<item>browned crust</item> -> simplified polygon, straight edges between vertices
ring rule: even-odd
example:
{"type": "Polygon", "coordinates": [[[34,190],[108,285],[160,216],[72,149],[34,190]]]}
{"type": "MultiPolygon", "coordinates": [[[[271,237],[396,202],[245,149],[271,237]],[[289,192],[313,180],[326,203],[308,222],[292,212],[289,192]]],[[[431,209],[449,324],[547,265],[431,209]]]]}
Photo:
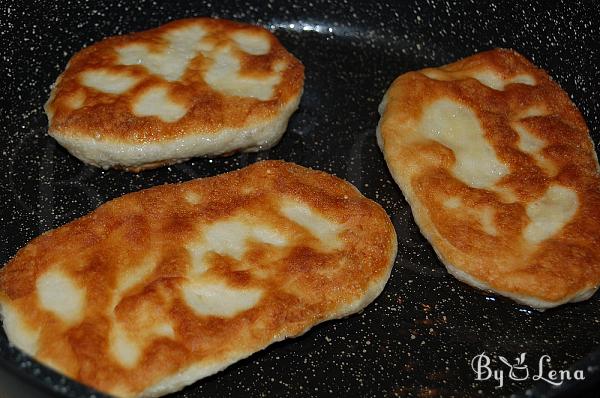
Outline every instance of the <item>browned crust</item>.
{"type": "Polygon", "coordinates": [[[449,73],[448,81],[434,80],[425,75],[430,69],[407,73],[396,79],[387,93],[387,103],[380,124],[380,132],[387,164],[411,205],[416,221],[444,263],[455,267],[498,292],[516,297],[529,297],[542,302],[559,304],[600,285],[600,180],[595,152],[585,121],[566,93],[542,70],[514,51],[497,49],[469,57],[438,69],[449,73]],[[404,139],[407,129],[419,122],[423,109],[440,98],[448,98],[470,108],[479,118],[487,139],[510,172],[496,186],[511,188],[517,198],[516,203],[507,203],[495,192],[470,187],[453,176],[450,171],[455,161],[453,151],[434,141],[407,143],[404,139]],[[524,242],[520,235],[529,221],[525,209],[526,204],[541,197],[552,183],[558,183],[577,191],[580,205],[573,219],[555,235],[536,246],[524,242]],[[544,156],[555,164],[558,171],[555,176],[548,176],[528,154],[518,149],[518,135],[511,127],[510,122],[519,119],[522,111],[534,105],[544,105],[548,114],[521,120],[531,132],[548,143],[542,150],[544,156]],[[465,216],[462,212],[444,207],[444,198],[459,197],[466,207],[477,209],[488,207],[495,211],[494,222],[499,233],[495,236],[484,233],[477,219],[465,216]],[[494,70],[506,79],[524,73],[535,76],[536,85],[510,84],[503,91],[491,89],[469,76],[480,70],[494,70]]]}
{"type": "Polygon", "coordinates": [[[304,69],[300,61],[287,51],[272,33],[261,27],[221,19],[193,18],[174,21],[153,29],[121,36],[110,37],[81,50],[72,57],[67,68],[57,81],[53,96],[47,104],[47,111],[51,113],[49,128],[52,133],[74,137],[100,138],[107,141],[129,143],[153,143],[193,134],[211,135],[226,129],[237,129],[254,125],[272,119],[288,103],[301,94],[304,77],[304,69]],[[283,61],[287,66],[281,73],[281,82],[275,87],[273,97],[266,101],[250,98],[226,95],[212,89],[202,78],[202,71],[207,70],[209,60],[199,55],[191,61],[181,80],[177,81],[167,81],[152,73],[142,66],[132,65],[117,65],[117,55],[115,48],[135,43],[144,44],[154,51],[160,51],[167,43],[160,37],[167,32],[196,24],[202,25],[209,33],[205,40],[211,41],[218,47],[229,43],[231,34],[238,31],[263,32],[270,39],[271,49],[266,55],[252,55],[236,50],[235,55],[241,59],[241,73],[256,76],[269,74],[277,63],[283,61]],[[186,115],[174,122],[166,122],[155,116],[142,117],[132,114],[132,100],[149,88],[157,85],[168,85],[171,100],[190,106],[186,115]],[[116,71],[125,71],[131,76],[140,78],[141,82],[124,94],[114,95],[98,91],[80,84],[79,77],[83,71],[103,68],[116,71]],[[72,99],[83,94],[85,99],[83,106],[74,110],[69,104],[72,99]]]}
{"type": "Polygon", "coordinates": [[[395,253],[396,239],[393,227],[385,211],[374,202],[363,197],[352,185],[331,175],[280,161],[264,161],[234,172],[179,184],[165,185],[129,194],[108,202],[89,214],[32,240],[0,271],[0,299],[15,308],[30,326],[42,327],[38,359],[55,364],[63,372],[79,381],[110,393],[118,385],[133,393],[138,393],[167,376],[196,363],[209,364],[237,352],[249,353],[262,348],[273,340],[296,335],[360,298],[374,283],[383,284],[389,274],[391,257],[395,253]],[[211,253],[208,277],[226,280],[229,285],[241,288],[259,287],[264,291],[261,301],[254,307],[231,318],[198,315],[184,304],[179,288],[188,278],[190,259],[184,245],[200,235],[203,226],[239,213],[250,222],[268,223],[293,236],[293,246],[274,253],[266,244],[250,243],[243,262],[250,265],[250,271],[238,269],[240,264],[229,257],[211,253]],[[148,344],[138,365],[132,369],[124,368],[108,352],[110,300],[119,274],[140,264],[151,253],[158,255],[158,266],[146,280],[127,291],[113,312],[131,331],[152,326],[142,319],[149,313],[158,320],[168,320],[174,325],[176,339],[158,338],[148,344]],[[84,319],[76,325],[67,326],[51,313],[41,309],[36,293],[36,279],[51,266],[57,266],[88,291],[84,319]],[[314,237],[299,230],[278,212],[277,203],[284,197],[304,202],[344,227],[341,237],[343,248],[331,251],[319,249],[314,237]],[[201,200],[199,204],[190,204],[184,197],[193,191],[201,200]],[[251,270],[269,270],[268,278],[258,278],[251,270]]]}

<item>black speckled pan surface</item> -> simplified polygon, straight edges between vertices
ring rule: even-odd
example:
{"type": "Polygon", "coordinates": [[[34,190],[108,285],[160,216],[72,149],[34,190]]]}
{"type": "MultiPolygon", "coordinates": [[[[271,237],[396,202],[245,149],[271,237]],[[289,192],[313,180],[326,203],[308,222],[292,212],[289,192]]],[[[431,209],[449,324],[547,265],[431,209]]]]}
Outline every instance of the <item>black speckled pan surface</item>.
{"type": "MultiPolygon", "coordinates": [[[[2,54],[2,101],[0,131],[0,222],[0,265],[4,263],[33,237],[91,211],[103,202],[126,193],[164,183],[182,181],[229,171],[262,159],[283,159],[333,173],[350,181],[366,195],[382,204],[392,218],[399,236],[399,253],[392,276],[382,295],[362,313],[343,320],[324,323],[299,338],[278,343],[177,394],[172,397],[345,396],[562,396],[600,396],[600,295],[585,302],[540,313],[468,287],[449,276],[414,223],[409,208],[389,174],[376,143],[377,106],[387,86],[397,75],[415,69],[447,63],[481,50],[497,47],[514,48],[548,71],[572,97],[586,118],[597,146],[600,139],[599,65],[600,7],[595,1],[546,3],[522,2],[440,1],[357,2],[316,0],[291,4],[278,1],[156,1],[88,3],[70,0],[54,4],[43,1],[19,1],[1,6],[0,35],[2,54]],[[268,26],[306,66],[305,95],[280,144],[269,151],[215,159],[195,159],[179,165],[135,174],[95,169],[82,164],[46,135],[47,121],[42,109],[50,86],[75,51],[106,36],[147,29],[177,18],[210,15],[268,26]],[[550,355],[552,369],[583,369],[586,380],[553,388],[542,380],[512,381],[506,376],[501,389],[495,380],[476,381],[470,359],[484,351],[493,358],[492,368],[504,369],[497,356],[513,359],[524,351],[531,370],[537,374],[539,357],[550,355]]],[[[8,344],[5,334],[0,333],[0,397],[25,397],[24,389],[16,393],[7,375],[16,374],[21,382],[41,388],[31,396],[99,397],[103,396],[50,371],[8,344]]]]}

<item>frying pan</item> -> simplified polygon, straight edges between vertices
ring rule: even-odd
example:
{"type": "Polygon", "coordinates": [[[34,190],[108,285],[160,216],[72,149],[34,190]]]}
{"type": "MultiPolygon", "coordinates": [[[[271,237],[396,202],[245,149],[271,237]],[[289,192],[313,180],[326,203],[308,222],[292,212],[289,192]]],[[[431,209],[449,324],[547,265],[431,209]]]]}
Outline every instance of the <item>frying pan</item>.
{"type": "MultiPolygon", "coordinates": [[[[398,232],[399,252],[392,276],[382,295],[359,315],[319,325],[301,337],[276,344],[184,390],[172,397],[245,396],[530,396],[561,397],[581,395],[596,396],[600,390],[600,297],[541,313],[469,287],[448,275],[413,221],[410,210],[390,176],[376,144],[377,106],[391,80],[405,71],[443,64],[492,47],[514,48],[548,71],[569,94],[585,116],[596,144],[600,141],[598,63],[600,7],[593,2],[525,2],[435,1],[361,2],[313,0],[309,2],[256,1],[202,2],[178,0],[98,3],[25,1],[3,6],[0,24],[3,58],[0,194],[1,245],[0,258],[2,265],[32,238],[88,212],[109,199],[147,187],[231,171],[261,159],[283,159],[335,174],[355,184],[365,195],[384,205],[398,232]],[[280,144],[268,151],[214,159],[194,159],[182,164],[134,174],[90,168],[75,159],[46,135],[46,118],[42,109],[51,85],[72,54],[82,47],[107,36],[148,29],[177,18],[212,15],[267,26],[306,66],[305,95],[280,144]],[[491,358],[491,368],[502,369],[498,356],[513,360],[525,351],[527,365],[537,372],[539,358],[548,354],[553,369],[582,370],[586,380],[568,380],[556,388],[542,380],[517,381],[506,378],[501,389],[493,379],[476,381],[471,358],[484,352],[491,358]]],[[[6,335],[0,334],[0,398],[35,396],[94,397],[104,396],[49,370],[7,343],[6,335]]]]}

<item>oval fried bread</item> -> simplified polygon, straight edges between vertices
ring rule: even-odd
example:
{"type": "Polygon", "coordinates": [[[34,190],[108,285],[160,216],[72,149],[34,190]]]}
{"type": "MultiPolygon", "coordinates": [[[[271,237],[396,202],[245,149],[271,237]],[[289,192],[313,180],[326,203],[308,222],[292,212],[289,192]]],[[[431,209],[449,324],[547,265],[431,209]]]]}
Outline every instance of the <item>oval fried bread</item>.
{"type": "Polygon", "coordinates": [[[355,313],[375,299],[387,282],[396,253],[396,234],[388,216],[380,206],[360,194],[351,184],[328,174],[281,161],[263,161],[234,172],[179,184],[161,186],[129,194],[104,204],[92,213],[44,234],[28,243],[0,272],[0,301],[4,328],[11,342],[42,362],[83,383],[119,397],[156,397],[182,388],[278,341],[301,334],[317,323],[355,313]]]}
{"type": "Polygon", "coordinates": [[[542,309],[589,298],[600,285],[600,181],[598,161],[585,121],[566,93],[543,71],[514,51],[500,49],[478,54],[449,65],[404,74],[397,78],[388,90],[380,107],[381,118],[378,129],[378,140],[391,173],[409,202],[416,222],[450,273],[462,281],[479,288],[493,291],[536,308],[542,309]]]}
{"type": "Polygon", "coordinates": [[[49,121],[48,133],[75,156],[86,163],[104,168],[115,167],[136,171],[182,161],[195,156],[212,156],[241,151],[254,151],[269,148],[277,143],[286,129],[289,117],[297,108],[302,94],[304,77],[302,64],[282,46],[273,34],[261,27],[221,19],[196,18],[175,21],[151,30],[108,38],[83,49],[73,56],[53,87],[45,108],[49,121]]]}

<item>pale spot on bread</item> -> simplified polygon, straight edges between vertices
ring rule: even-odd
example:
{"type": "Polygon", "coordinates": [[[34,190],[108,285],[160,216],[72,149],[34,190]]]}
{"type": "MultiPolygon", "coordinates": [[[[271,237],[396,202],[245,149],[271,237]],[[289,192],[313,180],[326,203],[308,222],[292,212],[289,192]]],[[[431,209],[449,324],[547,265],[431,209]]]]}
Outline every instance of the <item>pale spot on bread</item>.
{"type": "Polygon", "coordinates": [[[153,334],[157,336],[173,338],[175,337],[175,331],[173,327],[170,323],[160,323],[156,325],[155,325],[152,330],[153,334]]]}
{"type": "Polygon", "coordinates": [[[208,50],[212,48],[210,44],[202,42],[202,38],[206,35],[204,29],[198,25],[193,25],[166,33],[163,37],[166,42],[166,47],[163,51],[157,52],[151,52],[146,45],[140,44],[133,44],[123,47],[117,49],[120,64],[125,65],[139,65],[144,67],[153,74],[160,76],[168,81],[175,81],[180,80],[188,66],[189,62],[202,50],[208,50]]]}
{"type": "Polygon", "coordinates": [[[515,123],[513,127],[519,136],[519,141],[518,146],[520,150],[527,153],[534,154],[538,153],[546,144],[544,140],[532,134],[523,126],[521,124],[515,123]]]}
{"type": "Polygon", "coordinates": [[[148,280],[158,264],[156,255],[147,255],[145,259],[136,266],[124,267],[119,274],[117,284],[113,292],[112,306],[113,310],[109,315],[112,325],[109,342],[111,355],[122,365],[129,368],[136,366],[145,347],[156,337],[164,337],[175,338],[175,332],[172,325],[161,311],[161,308],[150,302],[137,302],[136,310],[127,316],[127,322],[117,318],[115,308],[127,294],[131,290],[141,286],[148,286],[148,280]]]}
{"type": "Polygon", "coordinates": [[[280,208],[281,212],[288,218],[305,229],[316,238],[317,238],[324,247],[330,249],[336,249],[342,247],[343,243],[339,236],[339,234],[344,228],[339,224],[323,216],[306,204],[295,201],[284,201],[280,208]]]}
{"type": "Polygon", "coordinates": [[[129,368],[133,367],[137,364],[142,351],[140,345],[133,339],[129,337],[127,331],[116,322],[113,322],[110,339],[110,352],[115,359],[122,365],[129,368]]]}
{"type": "Polygon", "coordinates": [[[101,92],[117,95],[125,93],[138,83],[139,79],[123,72],[118,72],[108,69],[97,69],[95,70],[91,70],[81,73],[80,77],[80,81],[83,85],[101,92]]]}
{"type": "Polygon", "coordinates": [[[36,282],[36,289],[40,305],[44,309],[52,313],[64,322],[71,324],[75,323],[81,319],[83,315],[83,311],[86,301],[86,294],[85,290],[78,286],[71,277],[58,270],[51,269],[39,277],[36,282]]]}
{"type": "Polygon", "coordinates": [[[184,193],[184,197],[186,201],[190,204],[195,205],[200,203],[201,201],[201,197],[199,194],[192,191],[187,191],[184,193]]]}
{"type": "Polygon", "coordinates": [[[567,187],[559,185],[551,185],[542,197],[535,201],[527,204],[526,208],[526,212],[530,222],[523,231],[524,238],[530,242],[535,243],[539,243],[551,237],[560,231],[573,217],[576,213],[579,206],[579,202],[577,192],[567,187]]]}
{"type": "Polygon", "coordinates": [[[21,315],[18,310],[13,309],[10,304],[0,304],[0,318],[8,336],[11,338],[11,343],[15,345],[25,352],[30,355],[35,355],[38,350],[40,331],[40,327],[32,328],[23,320],[21,315]]]}
{"type": "Polygon", "coordinates": [[[477,210],[477,214],[482,228],[485,233],[492,236],[496,236],[498,233],[495,223],[494,218],[494,213],[495,213],[493,209],[489,207],[485,207],[485,208],[477,210]]]}
{"type": "Polygon", "coordinates": [[[504,90],[507,85],[514,84],[518,83],[532,86],[536,84],[535,78],[528,74],[520,74],[512,77],[508,79],[503,78],[503,77],[495,72],[490,70],[482,71],[473,74],[473,78],[477,80],[482,84],[490,88],[497,90],[504,90]]]}
{"type": "Polygon", "coordinates": [[[211,224],[204,230],[200,239],[194,243],[186,246],[191,259],[191,267],[192,275],[198,276],[205,272],[209,268],[205,258],[206,254],[213,252],[224,256],[228,256],[239,261],[242,260],[244,255],[247,250],[247,240],[280,247],[286,245],[287,241],[286,237],[276,230],[269,227],[250,223],[241,220],[231,219],[233,220],[221,221],[211,224]]]}
{"type": "Polygon", "coordinates": [[[187,305],[197,313],[202,315],[223,317],[228,318],[234,316],[238,313],[253,308],[259,301],[262,295],[261,289],[239,289],[231,287],[223,283],[209,283],[205,282],[196,284],[188,284],[183,287],[183,296],[187,305]]]}
{"type": "Polygon", "coordinates": [[[448,208],[453,209],[459,208],[462,204],[462,202],[461,198],[457,197],[451,197],[444,200],[443,205],[448,208]]]}
{"type": "Polygon", "coordinates": [[[492,71],[485,70],[487,71],[481,71],[474,74],[471,77],[475,79],[485,86],[486,86],[495,90],[503,90],[505,85],[505,81],[497,74],[492,71]]]}
{"type": "Polygon", "coordinates": [[[533,86],[537,84],[535,77],[529,74],[523,73],[525,74],[520,74],[515,76],[508,80],[507,84],[522,84],[526,85],[533,86]]]}
{"type": "Polygon", "coordinates": [[[175,331],[171,323],[164,321],[148,322],[137,327],[133,327],[130,325],[120,323],[113,318],[112,326],[110,334],[109,345],[110,354],[122,365],[128,368],[133,368],[138,364],[144,349],[151,341],[158,337],[175,338],[175,331]]]}
{"type": "Polygon", "coordinates": [[[272,245],[280,246],[286,244],[286,239],[276,231],[267,227],[249,225],[239,221],[224,221],[212,225],[205,234],[205,238],[208,246],[214,251],[222,255],[227,255],[240,260],[245,250],[245,243],[247,239],[252,239],[256,241],[272,245]]]}
{"type": "Polygon", "coordinates": [[[540,168],[549,176],[555,176],[558,171],[556,165],[550,160],[543,155],[542,150],[546,145],[546,141],[530,132],[524,125],[518,122],[514,122],[511,127],[518,133],[519,137],[518,148],[532,157],[540,168]]]}
{"type": "Polygon", "coordinates": [[[519,201],[519,199],[515,192],[510,188],[505,186],[497,185],[496,185],[493,190],[497,197],[500,202],[510,204],[510,203],[514,203],[519,201]]]}
{"type": "Polygon", "coordinates": [[[270,51],[271,47],[270,42],[268,37],[261,33],[251,33],[243,31],[239,31],[232,34],[232,38],[242,51],[252,55],[262,55],[266,54],[270,51]]]}
{"type": "Polygon", "coordinates": [[[458,104],[448,99],[442,99],[434,102],[424,111],[420,131],[428,138],[436,141],[453,151],[456,161],[452,169],[452,174],[461,181],[471,187],[491,190],[497,182],[508,173],[508,167],[498,158],[494,149],[488,141],[475,113],[467,107],[458,104]]]}
{"type": "Polygon", "coordinates": [[[145,281],[146,279],[156,267],[157,263],[155,256],[148,256],[139,266],[125,268],[120,274],[114,294],[115,299],[113,307],[117,305],[122,295],[135,286],[145,281]]]}
{"type": "Polygon", "coordinates": [[[67,99],[67,104],[70,108],[71,110],[75,110],[79,109],[85,104],[86,96],[84,92],[83,91],[79,91],[75,93],[71,96],[71,97],[67,99]]]}
{"type": "Polygon", "coordinates": [[[482,231],[489,235],[494,236],[498,234],[494,219],[494,209],[490,207],[483,207],[477,208],[465,206],[461,198],[459,197],[449,197],[442,202],[443,206],[453,211],[454,216],[463,215],[477,219],[481,227],[482,231]]]}
{"type": "Polygon", "coordinates": [[[235,57],[229,48],[225,48],[215,54],[211,68],[205,73],[204,78],[207,83],[215,90],[232,96],[251,97],[264,101],[269,100],[273,95],[273,89],[281,81],[281,77],[279,73],[265,75],[258,77],[241,75],[240,72],[241,67],[239,58],[235,57]]]}
{"type": "Polygon", "coordinates": [[[169,93],[166,87],[159,86],[151,88],[143,93],[136,101],[133,107],[134,114],[138,116],[155,116],[166,122],[174,122],[180,119],[187,113],[187,108],[175,102],[169,97],[169,93]]]}
{"type": "Polygon", "coordinates": [[[450,81],[473,78],[483,85],[489,88],[500,91],[505,90],[506,86],[519,83],[532,86],[536,84],[535,78],[529,74],[519,74],[509,78],[505,78],[501,75],[493,70],[490,69],[473,71],[467,70],[449,72],[441,69],[433,69],[432,68],[422,70],[421,73],[431,79],[443,81],[450,81]]]}
{"type": "Polygon", "coordinates": [[[519,114],[519,119],[524,119],[536,117],[544,116],[548,115],[548,112],[546,108],[542,105],[534,105],[536,106],[531,106],[527,108],[519,114]]]}
{"type": "Polygon", "coordinates": [[[191,262],[191,266],[190,270],[192,276],[196,275],[200,275],[205,272],[209,268],[205,260],[205,256],[210,250],[203,244],[195,244],[187,247],[191,262]]]}
{"type": "MultiPolygon", "coordinates": [[[[212,64],[204,76],[205,81],[215,90],[229,95],[256,98],[263,101],[271,98],[273,94],[273,89],[281,80],[279,73],[284,68],[280,65],[275,65],[273,73],[262,76],[245,76],[240,73],[240,61],[232,52],[229,46],[217,49],[210,43],[202,40],[206,33],[203,28],[197,25],[193,25],[174,31],[170,31],[162,37],[166,42],[166,49],[159,52],[149,51],[147,46],[140,44],[133,44],[117,49],[120,63],[124,65],[141,65],[153,74],[163,77],[166,81],[175,81],[180,80],[187,69],[190,61],[200,54],[207,59],[211,60],[212,64]]],[[[265,55],[271,50],[270,40],[261,33],[239,31],[231,35],[232,41],[243,51],[252,55],[265,55]]],[[[158,111],[156,107],[153,114],[158,111]]]]}

